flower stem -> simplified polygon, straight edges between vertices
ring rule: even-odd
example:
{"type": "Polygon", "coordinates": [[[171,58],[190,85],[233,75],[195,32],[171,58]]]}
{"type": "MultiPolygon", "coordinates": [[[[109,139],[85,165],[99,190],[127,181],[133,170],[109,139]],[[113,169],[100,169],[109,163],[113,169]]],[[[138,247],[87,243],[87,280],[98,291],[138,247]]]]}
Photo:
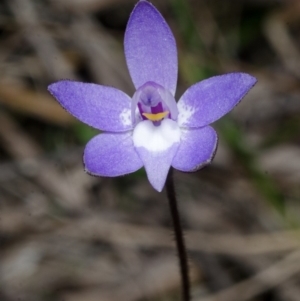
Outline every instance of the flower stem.
{"type": "Polygon", "coordinates": [[[175,237],[179,259],[182,285],[182,301],[190,301],[190,289],[188,268],[187,255],[181,224],[179,215],[178,210],[176,197],[173,178],[173,168],[171,167],[167,178],[166,183],[167,196],[169,201],[170,209],[172,217],[175,237]]]}

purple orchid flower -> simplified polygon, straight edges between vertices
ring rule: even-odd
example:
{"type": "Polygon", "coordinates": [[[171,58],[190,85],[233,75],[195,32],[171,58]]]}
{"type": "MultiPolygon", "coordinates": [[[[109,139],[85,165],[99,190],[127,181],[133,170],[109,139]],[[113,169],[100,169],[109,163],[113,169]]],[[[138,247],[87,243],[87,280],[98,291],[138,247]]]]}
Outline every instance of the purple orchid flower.
{"type": "Polygon", "coordinates": [[[148,1],[140,0],[135,7],[131,15],[126,29],[124,45],[127,65],[136,90],[132,98],[118,89],[101,85],[64,80],[51,84],[48,88],[50,92],[66,110],[81,121],[104,132],[91,139],[86,146],[84,153],[84,163],[86,171],[92,175],[112,177],[128,174],[136,171],[144,166],[149,180],[153,187],[159,192],[163,189],[170,166],[185,172],[196,171],[211,161],[216,150],[218,137],[214,129],[209,125],[230,111],[246,94],[256,82],[256,78],[244,73],[232,73],[207,79],[193,85],[184,93],[177,103],[174,98],[177,82],[178,65],[175,39],[168,25],[157,9],[148,1]]]}

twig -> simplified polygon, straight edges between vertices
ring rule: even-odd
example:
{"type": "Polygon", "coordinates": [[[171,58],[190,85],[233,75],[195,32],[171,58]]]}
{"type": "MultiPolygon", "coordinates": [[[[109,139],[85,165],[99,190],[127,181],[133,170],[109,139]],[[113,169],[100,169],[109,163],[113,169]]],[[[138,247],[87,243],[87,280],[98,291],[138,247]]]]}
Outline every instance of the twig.
{"type": "Polygon", "coordinates": [[[74,79],[75,77],[72,66],[63,56],[52,38],[48,33],[43,27],[39,20],[38,15],[36,11],[34,3],[30,0],[13,0],[8,2],[10,7],[18,22],[24,31],[24,36],[32,46],[35,50],[40,60],[51,79],[58,79],[65,78],[74,79]]]}
{"type": "MultiPolygon", "coordinates": [[[[300,242],[299,238],[300,234],[299,230],[291,231],[286,231],[271,233],[246,235],[246,236],[235,234],[209,234],[199,231],[186,230],[185,233],[186,240],[189,250],[231,255],[253,255],[283,252],[290,251],[294,249],[300,248],[300,242]]],[[[174,246],[170,238],[169,230],[163,228],[138,225],[133,225],[108,221],[100,217],[91,217],[86,220],[79,220],[58,230],[58,235],[67,235],[74,238],[87,239],[96,238],[113,244],[136,248],[137,247],[165,247],[170,248],[174,246]]]]}
{"type": "Polygon", "coordinates": [[[282,260],[279,261],[270,267],[260,272],[254,276],[231,287],[222,291],[212,295],[204,298],[199,298],[195,301],[245,301],[249,300],[258,295],[282,283],[294,275],[300,272],[300,250],[295,250],[297,251],[291,253],[282,260]]]}

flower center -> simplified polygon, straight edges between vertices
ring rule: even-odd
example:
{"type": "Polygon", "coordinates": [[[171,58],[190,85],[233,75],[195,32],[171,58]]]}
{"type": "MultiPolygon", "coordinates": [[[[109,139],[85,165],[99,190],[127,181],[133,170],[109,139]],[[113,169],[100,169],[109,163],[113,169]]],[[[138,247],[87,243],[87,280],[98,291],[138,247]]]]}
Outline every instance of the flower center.
{"type": "Polygon", "coordinates": [[[160,125],[162,120],[167,119],[177,120],[178,112],[177,105],[173,96],[170,92],[161,86],[153,82],[147,82],[136,91],[133,97],[132,102],[132,120],[135,125],[139,122],[144,120],[148,120],[152,122],[156,126],[160,125]]]}
{"type": "Polygon", "coordinates": [[[172,159],[179,145],[181,135],[181,131],[177,123],[178,111],[177,105],[173,96],[170,92],[161,86],[153,82],[147,82],[137,90],[132,99],[132,115],[134,127],[132,137],[134,146],[143,162],[146,162],[145,166],[146,170],[153,169],[159,174],[161,166],[165,166],[163,162],[172,159]]]}
{"type": "Polygon", "coordinates": [[[150,120],[156,126],[160,125],[162,120],[167,119],[177,120],[178,112],[177,105],[173,96],[170,92],[160,85],[153,82],[147,82],[139,88],[137,90],[134,94],[132,100],[132,106],[131,110],[132,114],[132,120],[135,125],[141,121],[146,120],[150,120]]]}
{"type": "Polygon", "coordinates": [[[166,112],[155,113],[157,114],[147,113],[143,113],[141,114],[149,120],[152,121],[159,121],[165,118],[169,113],[168,111],[164,111],[166,112]]]}

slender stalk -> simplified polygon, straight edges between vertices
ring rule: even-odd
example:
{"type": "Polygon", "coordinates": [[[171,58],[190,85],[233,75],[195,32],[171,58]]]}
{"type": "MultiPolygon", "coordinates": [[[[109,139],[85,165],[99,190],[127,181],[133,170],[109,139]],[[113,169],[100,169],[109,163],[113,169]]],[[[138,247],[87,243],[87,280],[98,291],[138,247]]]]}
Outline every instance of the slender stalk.
{"type": "Polygon", "coordinates": [[[190,301],[190,289],[188,267],[187,256],[181,224],[178,209],[175,191],[173,177],[173,168],[170,169],[166,182],[167,197],[168,197],[173,224],[179,260],[182,284],[182,301],[190,301]]]}

